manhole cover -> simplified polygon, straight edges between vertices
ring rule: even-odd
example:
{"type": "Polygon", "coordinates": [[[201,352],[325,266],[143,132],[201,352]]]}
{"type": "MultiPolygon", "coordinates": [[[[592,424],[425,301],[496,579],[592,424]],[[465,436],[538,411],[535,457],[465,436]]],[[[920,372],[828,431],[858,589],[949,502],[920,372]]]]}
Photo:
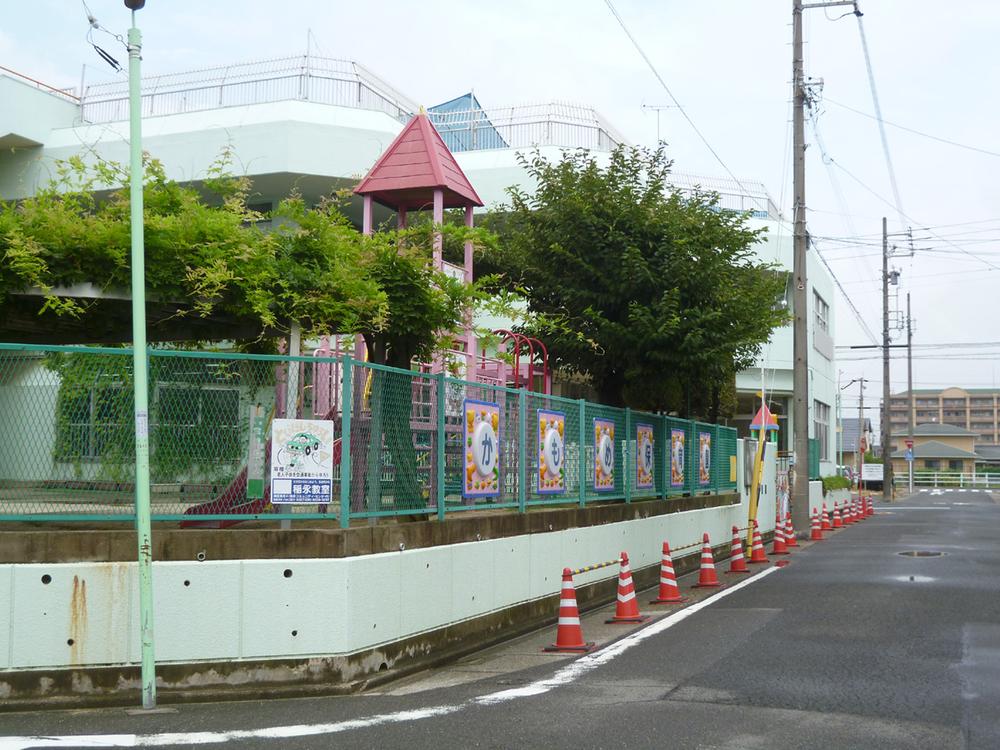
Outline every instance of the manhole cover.
{"type": "Polygon", "coordinates": [[[912,557],[937,557],[944,556],[946,553],[940,551],[928,550],[909,550],[907,551],[899,552],[898,555],[912,557]]]}

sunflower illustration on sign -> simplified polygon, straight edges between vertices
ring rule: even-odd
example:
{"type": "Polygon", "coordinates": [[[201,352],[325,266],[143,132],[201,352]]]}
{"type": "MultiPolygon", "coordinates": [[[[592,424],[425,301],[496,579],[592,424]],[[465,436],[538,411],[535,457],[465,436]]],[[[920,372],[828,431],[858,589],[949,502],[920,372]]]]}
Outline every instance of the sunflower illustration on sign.
{"type": "Polygon", "coordinates": [[[565,413],[539,409],[537,413],[538,419],[538,494],[563,494],[566,490],[565,467],[565,413]]]}
{"type": "Polygon", "coordinates": [[[654,485],[654,475],[655,455],[653,426],[648,424],[636,424],[636,489],[651,489],[654,485]]]}
{"type": "Polygon", "coordinates": [[[594,490],[600,492],[612,491],[615,487],[614,465],[615,460],[614,434],[615,428],[614,421],[594,418],[594,490]]]}
{"type": "Polygon", "coordinates": [[[499,495],[500,440],[499,419],[500,409],[499,404],[466,399],[463,405],[463,411],[465,415],[463,440],[465,459],[463,490],[463,497],[486,497],[499,495]]]}

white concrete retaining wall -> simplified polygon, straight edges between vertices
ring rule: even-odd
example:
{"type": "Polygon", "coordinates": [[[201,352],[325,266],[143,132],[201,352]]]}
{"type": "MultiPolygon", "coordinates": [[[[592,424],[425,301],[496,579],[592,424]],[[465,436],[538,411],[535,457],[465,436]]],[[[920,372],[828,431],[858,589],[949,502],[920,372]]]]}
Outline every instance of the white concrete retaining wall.
{"type": "MultiPolygon", "coordinates": [[[[154,562],[155,635],[156,657],[159,663],[346,655],[558,592],[562,569],[613,559],[625,549],[635,569],[658,564],[663,539],[674,548],[700,541],[703,532],[709,532],[715,546],[731,538],[732,525],[746,525],[747,499],[741,486],[742,504],[596,526],[429,548],[338,559],[154,562]]],[[[134,563],[0,564],[0,671],[139,663],[137,569],[134,563]]],[[[762,532],[773,529],[775,469],[773,446],[769,446],[759,515],[762,532]]],[[[576,577],[577,586],[617,576],[614,566],[576,577]]]]}
{"type": "Polygon", "coordinates": [[[851,497],[851,491],[847,489],[842,489],[832,490],[824,496],[821,481],[810,481],[809,486],[810,519],[814,510],[818,508],[821,512],[824,503],[826,504],[828,513],[834,509],[834,503],[839,504],[850,501],[851,497]]]}

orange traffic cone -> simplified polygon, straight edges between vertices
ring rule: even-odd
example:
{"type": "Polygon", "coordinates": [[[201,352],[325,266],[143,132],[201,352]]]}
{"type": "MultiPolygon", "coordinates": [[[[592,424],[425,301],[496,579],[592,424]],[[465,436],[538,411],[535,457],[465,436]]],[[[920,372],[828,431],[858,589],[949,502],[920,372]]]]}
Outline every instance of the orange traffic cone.
{"type": "Polygon", "coordinates": [[[730,568],[727,572],[728,574],[747,573],[751,572],[747,565],[744,555],[738,527],[734,525],[732,528],[733,537],[730,564],[730,568]]]}
{"type": "Polygon", "coordinates": [[[663,541],[662,551],[659,593],[657,597],[649,603],[653,604],[678,603],[686,601],[686,597],[681,596],[677,584],[668,541],[663,541]]]}
{"type": "Polygon", "coordinates": [[[714,560],[709,538],[709,534],[707,532],[703,534],[703,545],[702,549],[699,576],[699,581],[692,587],[719,587],[724,586],[718,579],[714,564],[714,560]]]}
{"type": "Polygon", "coordinates": [[[843,523],[841,517],[838,504],[834,502],[833,519],[832,529],[839,529],[843,527],[843,523]]]}
{"type": "Polygon", "coordinates": [[[759,526],[755,518],[753,524],[753,531],[751,553],[748,563],[753,564],[769,563],[770,562],[766,555],[759,530],[759,526]]]}
{"type": "Polygon", "coordinates": [[[875,514],[873,503],[871,496],[869,496],[868,499],[868,515],[870,516],[875,514]]]}
{"type": "Polygon", "coordinates": [[[787,547],[799,547],[798,543],[796,539],[796,533],[793,526],[790,513],[787,512],[785,522],[785,540],[787,547]]]}
{"type": "Polygon", "coordinates": [[[785,543],[783,523],[780,521],[780,514],[776,519],[774,533],[772,554],[777,555],[785,555],[790,554],[785,543]]]}
{"type": "Polygon", "coordinates": [[[638,605],[627,553],[623,551],[620,557],[620,568],[615,616],[605,622],[610,623],[640,623],[650,619],[649,616],[642,616],[639,611],[638,605]]]}
{"type": "Polygon", "coordinates": [[[861,500],[859,512],[859,520],[863,520],[868,516],[867,509],[867,498],[863,497],[862,496],[861,500]]]}
{"type": "Polygon", "coordinates": [[[591,651],[596,645],[592,642],[584,642],[576,598],[571,569],[564,568],[562,576],[562,587],[560,601],[556,643],[542,649],[547,652],[566,652],[585,653],[591,651]]]}
{"type": "Polygon", "coordinates": [[[821,531],[829,531],[832,527],[826,504],[825,501],[822,506],[821,519],[821,531]]]}
{"type": "Polygon", "coordinates": [[[810,541],[823,541],[822,529],[819,514],[820,516],[819,508],[814,508],[811,521],[811,526],[810,541]]]}

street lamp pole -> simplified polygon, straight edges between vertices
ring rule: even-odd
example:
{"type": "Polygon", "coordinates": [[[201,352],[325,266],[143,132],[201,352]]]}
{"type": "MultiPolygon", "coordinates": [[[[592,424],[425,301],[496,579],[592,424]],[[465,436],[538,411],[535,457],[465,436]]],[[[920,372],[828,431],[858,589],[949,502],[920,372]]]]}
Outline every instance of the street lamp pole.
{"type": "Polygon", "coordinates": [[[132,308],[134,409],[135,427],[135,517],[137,536],[141,662],[142,705],[144,709],[154,709],[156,704],[155,658],[153,628],[152,560],[148,419],[148,372],[145,303],[143,177],[141,131],[141,32],[136,26],[136,11],[144,7],[144,0],[125,0],[126,7],[130,9],[132,23],[128,33],[130,137],[131,298],[132,308]]]}

